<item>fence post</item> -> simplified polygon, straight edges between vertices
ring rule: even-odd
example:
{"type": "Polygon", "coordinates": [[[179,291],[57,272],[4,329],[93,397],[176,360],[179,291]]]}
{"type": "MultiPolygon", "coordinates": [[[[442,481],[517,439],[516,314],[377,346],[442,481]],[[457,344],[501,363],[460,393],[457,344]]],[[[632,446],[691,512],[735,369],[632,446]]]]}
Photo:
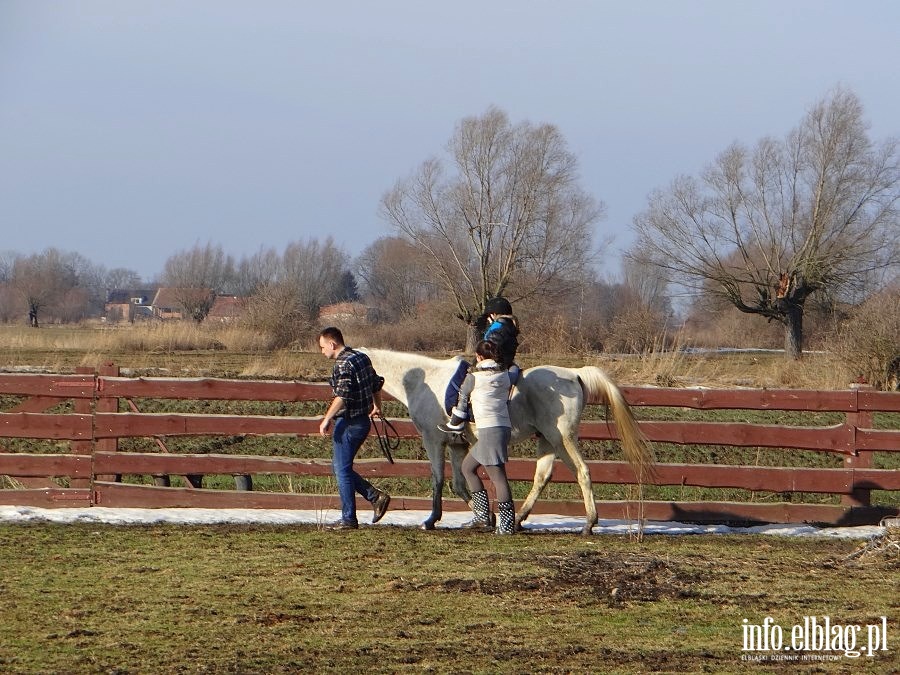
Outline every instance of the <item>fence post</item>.
{"type": "MultiPolygon", "coordinates": [[[[117,397],[107,397],[99,395],[99,391],[95,389],[95,412],[118,412],[119,401],[117,397]]],[[[118,449],[118,438],[104,438],[96,441],[95,446],[96,451],[111,452],[116,452],[118,449]]],[[[100,366],[98,373],[99,377],[118,377],[120,373],[119,367],[110,361],[100,366]]],[[[96,480],[121,482],[121,474],[111,475],[95,476],[96,480]]],[[[100,388],[100,382],[98,378],[98,389],[100,388]]]]}
{"type": "MultiPolygon", "coordinates": [[[[849,469],[862,468],[872,468],[873,455],[871,451],[858,451],[856,447],[857,428],[871,428],[873,424],[873,415],[871,411],[859,411],[858,397],[856,397],[855,411],[846,414],[847,425],[851,428],[854,446],[854,453],[850,455],[845,455],[844,466],[849,469]]],[[[871,490],[866,488],[853,488],[850,494],[842,495],[841,504],[847,507],[863,507],[871,505],[871,490]]],[[[875,389],[870,385],[850,384],[851,389],[858,391],[875,389]]]]}
{"type": "MultiPolygon", "coordinates": [[[[93,455],[93,438],[85,440],[75,440],[70,443],[70,450],[72,454],[85,455],[93,455]]],[[[73,403],[74,413],[92,415],[93,400],[88,398],[74,398],[73,403]]],[[[71,478],[69,483],[71,488],[85,489],[92,489],[93,483],[93,477],[89,478],[71,478]]],[[[75,374],[85,374],[94,375],[95,371],[92,367],[78,366],[75,370],[75,374]]],[[[93,505],[93,497],[89,502],[93,505]]]]}

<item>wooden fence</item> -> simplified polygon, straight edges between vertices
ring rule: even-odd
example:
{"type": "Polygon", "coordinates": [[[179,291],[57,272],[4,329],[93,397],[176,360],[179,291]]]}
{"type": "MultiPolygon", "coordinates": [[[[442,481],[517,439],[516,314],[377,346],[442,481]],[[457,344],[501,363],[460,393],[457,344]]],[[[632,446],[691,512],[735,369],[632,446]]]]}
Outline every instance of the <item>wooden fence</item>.
{"type": "MultiPolygon", "coordinates": [[[[330,476],[330,459],[170,452],[165,439],[183,436],[318,435],[319,418],[261,415],[231,415],[140,412],[134,401],[144,399],[224,401],[323,401],[331,397],[327,385],[302,382],[120,377],[117,367],[109,363],[98,370],[84,369],[73,375],[0,374],[0,395],[6,403],[0,416],[0,475],[9,477],[0,493],[1,504],[49,507],[97,506],[118,507],[302,508],[337,508],[337,496],[253,490],[253,476],[268,474],[295,476],[330,476]],[[3,438],[51,441],[54,451],[37,453],[8,448],[3,438]],[[118,441],[132,437],[155,438],[158,452],[123,452],[118,441]],[[203,475],[234,476],[236,489],[203,489],[203,475]],[[120,481],[122,476],[154,476],[153,485],[120,481]],[[170,475],[187,477],[183,487],[170,487],[170,475]]],[[[872,418],[875,412],[900,412],[900,394],[859,389],[836,391],[776,390],[728,390],[622,387],[631,406],[691,408],[706,411],[727,409],[832,412],[843,414],[841,423],[815,427],[703,421],[645,421],[640,426],[653,443],[791,449],[837,454],[844,459],[840,468],[659,463],[655,484],[686,487],[733,488],[747,491],[747,501],[602,501],[597,504],[601,518],[634,518],[638,513],[651,520],[747,523],[807,522],[837,524],[866,524],[900,513],[896,503],[871,505],[872,490],[900,490],[900,470],[873,467],[874,452],[900,452],[900,428],[874,429],[872,418]],[[842,496],[840,505],[796,502],[797,493],[824,493],[842,496]]],[[[356,466],[366,477],[429,477],[428,461],[363,459],[356,466]]],[[[635,476],[625,461],[588,461],[594,483],[635,484],[635,476]]],[[[615,424],[589,420],[581,425],[582,440],[616,440],[615,424]]],[[[582,516],[584,504],[580,501],[539,501],[535,512],[582,516]]],[[[512,459],[507,467],[511,480],[532,480],[534,460],[512,459]]],[[[430,498],[394,496],[391,509],[430,509],[430,498]]],[[[417,438],[416,430],[408,419],[394,419],[400,437],[417,438]]],[[[558,461],[553,482],[575,482],[573,475],[558,461]]],[[[447,496],[445,510],[465,509],[460,499],[447,496]]]]}

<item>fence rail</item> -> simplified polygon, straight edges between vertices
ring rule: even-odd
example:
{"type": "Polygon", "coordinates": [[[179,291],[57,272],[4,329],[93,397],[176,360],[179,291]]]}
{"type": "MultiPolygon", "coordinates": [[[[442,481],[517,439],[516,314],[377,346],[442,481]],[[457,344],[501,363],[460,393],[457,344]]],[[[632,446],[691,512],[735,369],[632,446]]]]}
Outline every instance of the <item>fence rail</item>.
{"type": "MultiPolygon", "coordinates": [[[[331,396],[325,384],[278,381],[250,381],[207,378],[124,378],[112,363],[98,370],[67,375],[0,375],[0,396],[16,399],[0,415],[0,475],[12,478],[12,486],[0,491],[0,504],[54,507],[89,506],[251,508],[335,508],[339,502],[335,495],[253,491],[253,475],[326,476],[331,472],[330,459],[170,452],[164,439],[186,436],[318,435],[318,417],[139,412],[135,399],[282,402],[324,401],[331,396]],[[35,439],[56,443],[54,453],[10,452],[2,439],[35,439]],[[125,452],[119,449],[120,438],[153,437],[160,452],[125,452]],[[234,476],[236,490],[202,488],[203,475],[234,476]],[[153,476],[155,485],[120,482],[122,475],[153,476]],[[172,476],[185,476],[185,487],[169,487],[172,476]]],[[[900,395],[861,388],[838,391],[776,390],[728,390],[622,387],[626,400],[634,407],[688,408],[704,411],[735,409],[842,413],[843,421],[827,426],[791,426],[740,422],[684,421],[644,421],[639,424],[651,443],[730,446],[823,452],[842,457],[842,468],[812,468],[673,463],[658,464],[655,485],[738,489],[765,494],[761,501],[599,501],[600,517],[629,518],[641,513],[649,519],[703,522],[810,522],[840,524],[872,523],[900,513],[896,504],[871,506],[872,490],[900,491],[900,470],[873,468],[873,452],[900,452],[900,428],[873,429],[873,412],[900,413],[900,395]],[[801,503],[793,498],[800,493],[841,495],[841,505],[801,503]]],[[[398,460],[394,463],[363,459],[356,467],[366,477],[430,477],[430,467],[425,460],[398,460]]],[[[636,477],[626,462],[590,460],[591,479],[598,484],[636,484],[636,477]]],[[[614,423],[586,420],[579,429],[582,440],[615,441],[618,437],[614,423]]],[[[583,515],[583,502],[579,501],[539,501],[535,512],[583,515]]],[[[535,466],[533,459],[511,459],[507,467],[511,481],[531,481],[535,466]]],[[[391,508],[430,509],[430,498],[394,496],[391,508]]],[[[392,421],[402,438],[419,438],[415,428],[407,418],[392,421]]],[[[560,462],[554,471],[554,482],[577,482],[560,462]]],[[[465,508],[460,499],[448,498],[444,507],[450,511],[465,508]]]]}

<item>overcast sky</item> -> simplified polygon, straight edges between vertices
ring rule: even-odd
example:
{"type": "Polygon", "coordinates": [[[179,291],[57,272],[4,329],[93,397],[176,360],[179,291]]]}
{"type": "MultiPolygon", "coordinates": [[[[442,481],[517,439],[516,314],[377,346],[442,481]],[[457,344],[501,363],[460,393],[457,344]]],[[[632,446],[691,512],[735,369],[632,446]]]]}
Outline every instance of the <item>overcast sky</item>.
{"type": "Polygon", "coordinates": [[[595,1],[394,0],[335,2],[199,0],[0,0],[0,250],[29,254],[51,246],[80,253],[106,268],[131,267],[148,280],[160,273],[169,254],[211,241],[238,258],[269,246],[281,251],[288,242],[332,234],[351,256],[391,231],[376,215],[380,195],[430,156],[441,154],[458,121],[497,105],[517,121],[557,125],[579,161],[582,187],[607,204],[607,219],[598,225],[596,240],[616,235],[601,272],[617,272],[619,252],[632,242],[629,225],[653,188],[666,186],[678,173],[697,173],[735,139],[751,144],[767,135],[782,137],[814,103],[840,84],[861,98],[875,140],[900,134],[900,3],[892,1],[731,0],[595,1]]]}

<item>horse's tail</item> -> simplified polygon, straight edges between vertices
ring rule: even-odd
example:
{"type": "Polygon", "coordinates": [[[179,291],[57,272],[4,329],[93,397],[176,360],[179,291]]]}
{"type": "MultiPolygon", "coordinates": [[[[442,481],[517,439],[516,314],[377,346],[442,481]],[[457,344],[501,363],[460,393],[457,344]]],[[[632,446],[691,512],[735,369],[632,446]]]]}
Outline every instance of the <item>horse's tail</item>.
{"type": "Polygon", "coordinates": [[[612,418],[616,425],[625,456],[635,472],[640,483],[655,475],[655,459],[649,444],[638,424],[629,405],[618,387],[603,370],[595,366],[586,366],[573,370],[578,377],[585,395],[585,403],[606,404],[611,411],[612,418]]]}

